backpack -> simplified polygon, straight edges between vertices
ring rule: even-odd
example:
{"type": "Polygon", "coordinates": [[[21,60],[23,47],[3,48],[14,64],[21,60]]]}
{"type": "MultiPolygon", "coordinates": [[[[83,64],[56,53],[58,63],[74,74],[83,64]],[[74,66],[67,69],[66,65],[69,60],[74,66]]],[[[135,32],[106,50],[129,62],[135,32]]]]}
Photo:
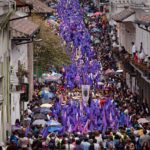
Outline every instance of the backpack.
{"type": "Polygon", "coordinates": [[[55,149],[55,139],[51,139],[49,143],[49,147],[51,150],[55,149]]]}

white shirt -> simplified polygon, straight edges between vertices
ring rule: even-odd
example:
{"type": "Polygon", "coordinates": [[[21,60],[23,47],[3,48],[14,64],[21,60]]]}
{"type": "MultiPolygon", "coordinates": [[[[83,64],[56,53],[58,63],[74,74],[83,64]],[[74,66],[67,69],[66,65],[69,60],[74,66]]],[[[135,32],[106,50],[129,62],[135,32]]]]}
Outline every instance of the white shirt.
{"type": "Polygon", "coordinates": [[[136,52],[136,48],[134,44],[132,47],[132,54],[136,52]]]}
{"type": "Polygon", "coordinates": [[[143,50],[139,55],[139,59],[144,59],[145,58],[145,54],[143,50]]]}
{"type": "Polygon", "coordinates": [[[94,150],[100,150],[100,147],[98,143],[94,143],[94,150]]]}

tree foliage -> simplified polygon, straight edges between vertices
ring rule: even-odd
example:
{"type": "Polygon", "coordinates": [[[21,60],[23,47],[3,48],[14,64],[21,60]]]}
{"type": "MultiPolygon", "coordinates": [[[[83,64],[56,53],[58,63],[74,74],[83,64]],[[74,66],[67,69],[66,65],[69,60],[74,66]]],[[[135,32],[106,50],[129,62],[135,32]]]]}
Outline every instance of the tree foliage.
{"type": "Polygon", "coordinates": [[[40,16],[32,16],[32,21],[39,25],[40,25],[40,33],[38,34],[38,38],[43,40],[39,42],[34,42],[34,57],[36,60],[36,62],[42,66],[43,71],[46,71],[48,66],[53,65],[57,67],[61,67],[61,66],[69,64],[70,60],[65,51],[65,48],[62,43],[63,43],[61,38],[52,31],[52,27],[51,29],[40,16]]]}

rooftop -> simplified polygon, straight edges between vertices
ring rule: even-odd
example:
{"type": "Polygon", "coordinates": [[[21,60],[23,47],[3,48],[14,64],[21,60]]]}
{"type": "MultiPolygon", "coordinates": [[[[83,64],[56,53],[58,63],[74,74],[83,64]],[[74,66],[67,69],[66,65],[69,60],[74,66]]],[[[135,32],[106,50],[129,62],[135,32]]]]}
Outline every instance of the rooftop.
{"type": "Polygon", "coordinates": [[[36,33],[39,28],[39,25],[36,24],[26,18],[22,18],[24,19],[20,19],[11,21],[10,26],[10,27],[12,30],[12,36],[15,37],[21,37],[26,36],[28,37],[34,35],[35,31],[36,33]]]}
{"type": "Polygon", "coordinates": [[[133,11],[135,10],[129,9],[124,9],[124,10],[112,16],[113,19],[118,22],[121,22],[125,19],[129,17],[136,12],[133,11]]]}

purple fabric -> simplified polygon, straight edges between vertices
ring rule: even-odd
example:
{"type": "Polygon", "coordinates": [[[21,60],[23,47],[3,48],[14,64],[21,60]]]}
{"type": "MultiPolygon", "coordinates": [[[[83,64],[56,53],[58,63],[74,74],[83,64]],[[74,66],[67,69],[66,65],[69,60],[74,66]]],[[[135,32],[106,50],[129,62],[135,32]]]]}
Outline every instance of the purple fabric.
{"type": "MultiPolygon", "coordinates": [[[[95,73],[99,73],[100,67],[97,61],[95,60],[91,66],[89,62],[90,58],[92,60],[94,56],[94,52],[91,48],[91,38],[89,32],[86,28],[83,19],[83,12],[80,6],[80,4],[78,0],[60,0],[57,7],[57,11],[60,19],[61,19],[60,28],[60,34],[62,38],[66,41],[67,49],[67,54],[71,57],[72,61],[72,65],[66,66],[66,83],[65,83],[68,88],[73,89],[76,85],[81,88],[81,84],[88,84],[93,85],[93,80],[90,78],[85,78],[85,74],[95,73]],[[81,54],[80,58],[75,59],[76,51],[79,50],[81,54]],[[69,49],[71,44],[73,45],[72,51],[70,56],[68,49],[69,49]],[[80,72],[77,69],[79,65],[83,71],[84,69],[84,73],[80,72]],[[83,65],[80,64],[79,59],[83,60],[84,61],[83,65]],[[77,71],[79,73],[78,77],[78,80],[76,80],[77,71]],[[73,63],[75,65],[74,70],[72,67],[73,63]],[[86,57],[86,62],[85,60],[86,57]]],[[[100,79],[100,75],[96,77],[98,82],[100,79]]]]}

